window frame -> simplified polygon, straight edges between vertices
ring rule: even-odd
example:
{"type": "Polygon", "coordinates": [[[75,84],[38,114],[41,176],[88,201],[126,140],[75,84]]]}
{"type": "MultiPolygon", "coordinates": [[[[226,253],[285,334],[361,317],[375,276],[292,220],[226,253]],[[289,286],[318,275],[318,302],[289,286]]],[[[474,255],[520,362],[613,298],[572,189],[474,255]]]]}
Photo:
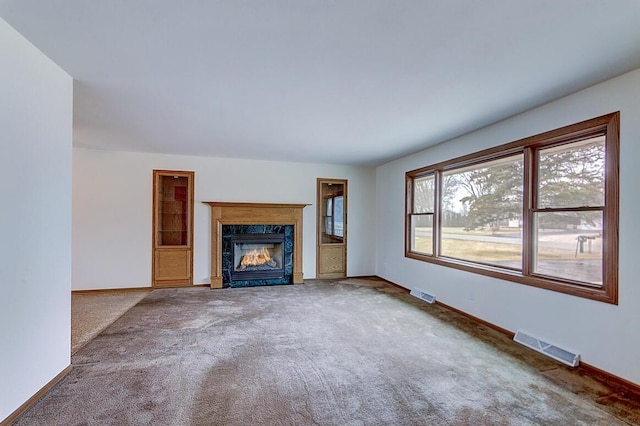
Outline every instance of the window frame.
{"type": "MultiPolygon", "coordinates": [[[[445,161],[407,172],[405,176],[405,257],[527,285],[612,304],[618,304],[619,176],[619,131],[620,111],[595,118],[445,161]],[[534,239],[534,216],[536,212],[554,210],[537,207],[536,202],[538,184],[537,153],[542,149],[563,144],[568,144],[599,135],[605,135],[605,159],[604,206],[596,209],[603,211],[603,233],[602,286],[596,287],[570,280],[533,273],[534,239]],[[442,201],[442,172],[479,164],[520,153],[524,155],[523,190],[522,269],[516,270],[470,261],[448,258],[440,254],[442,201]],[[422,213],[414,213],[413,179],[434,175],[434,201],[432,243],[432,255],[412,251],[412,217],[422,213]]],[[[591,208],[580,207],[574,210],[581,211],[591,208]]],[[[563,207],[563,211],[573,209],[563,207]]]]}
{"type": "MultiPolygon", "coordinates": [[[[436,252],[435,247],[436,239],[434,234],[436,226],[436,217],[440,217],[436,213],[438,207],[434,204],[432,209],[428,211],[413,213],[409,213],[408,236],[409,236],[408,245],[406,249],[411,252],[411,217],[415,216],[418,217],[424,216],[425,217],[431,217],[432,225],[432,245],[431,254],[416,252],[411,253],[418,253],[428,256],[433,256],[436,252]]],[[[439,192],[440,185],[439,184],[439,176],[437,176],[435,172],[431,171],[421,174],[418,178],[423,178],[427,177],[432,178],[434,182],[434,186],[433,190],[434,194],[434,202],[439,199],[439,195],[436,195],[436,192],[439,192]]],[[[407,208],[412,211],[415,210],[415,200],[413,196],[413,189],[411,189],[411,206],[407,208]]],[[[439,228],[439,221],[438,226],[439,228]]]]}

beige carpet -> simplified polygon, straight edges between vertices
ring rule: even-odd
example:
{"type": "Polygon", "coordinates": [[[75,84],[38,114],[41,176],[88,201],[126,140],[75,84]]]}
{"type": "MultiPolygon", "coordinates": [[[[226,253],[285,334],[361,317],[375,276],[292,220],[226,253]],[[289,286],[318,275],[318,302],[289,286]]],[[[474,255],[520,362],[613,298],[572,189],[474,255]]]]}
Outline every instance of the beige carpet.
{"type": "Polygon", "coordinates": [[[75,353],[88,342],[114,322],[141,300],[152,290],[148,289],[139,289],[141,290],[82,292],[73,292],[71,302],[71,354],[75,353]]]}
{"type": "Polygon", "coordinates": [[[17,421],[17,425],[511,425],[611,425],[640,424],[640,401],[637,395],[607,385],[527,349],[500,334],[436,305],[429,305],[378,280],[319,280],[300,285],[215,290],[196,288],[155,290],[72,357],[74,370],[17,421]]]}

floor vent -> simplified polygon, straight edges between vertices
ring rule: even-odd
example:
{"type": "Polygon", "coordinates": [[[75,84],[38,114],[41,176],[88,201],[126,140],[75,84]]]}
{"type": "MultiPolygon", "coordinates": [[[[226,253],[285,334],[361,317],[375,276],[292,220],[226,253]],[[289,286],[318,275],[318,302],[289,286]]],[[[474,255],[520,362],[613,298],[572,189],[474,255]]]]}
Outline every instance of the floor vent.
{"type": "Polygon", "coordinates": [[[572,367],[576,367],[579,363],[580,355],[579,355],[545,342],[537,338],[524,333],[520,331],[517,331],[514,337],[514,341],[548,356],[572,367]]]}
{"type": "Polygon", "coordinates": [[[435,296],[422,291],[417,289],[412,289],[410,293],[411,295],[429,303],[434,303],[435,301],[435,296]]]}

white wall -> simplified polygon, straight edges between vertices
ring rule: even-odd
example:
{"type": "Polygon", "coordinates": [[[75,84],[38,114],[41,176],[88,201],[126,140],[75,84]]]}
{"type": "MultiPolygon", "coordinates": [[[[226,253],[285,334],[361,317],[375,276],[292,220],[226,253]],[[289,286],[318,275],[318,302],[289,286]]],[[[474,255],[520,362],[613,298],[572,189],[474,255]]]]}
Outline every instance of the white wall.
{"type": "Polygon", "coordinates": [[[0,168],[3,174],[0,183],[1,204],[0,219],[0,421],[8,416],[70,364],[71,206],[72,79],[0,18],[0,168]]]}
{"type": "Polygon", "coordinates": [[[73,289],[95,289],[151,286],[152,169],[190,170],[195,172],[194,251],[194,284],[210,283],[210,208],[201,201],[238,201],[312,204],[304,209],[303,250],[303,270],[305,278],[315,278],[315,205],[316,177],[348,179],[348,276],[374,274],[375,248],[375,168],[262,161],[108,151],[73,148],[73,250],[72,275],[73,289]]]}
{"type": "Polygon", "coordinates": [[[640,193],[638,185],[640,181],[640,69],[507,120],[399,160],[380,166],[377,170],[377,274],[407,288],[418,287],[436,295],[440,301],[511,331],[522,329],[580,353],[584,362],[634,382],[640,385],[640,288],[637,267],[640,250],[640,193]],[[405,258],[403,244],[405,172],[410,170],[612,112],[621,110],[621,175],[619,306],[584,299],[405,258]]]}

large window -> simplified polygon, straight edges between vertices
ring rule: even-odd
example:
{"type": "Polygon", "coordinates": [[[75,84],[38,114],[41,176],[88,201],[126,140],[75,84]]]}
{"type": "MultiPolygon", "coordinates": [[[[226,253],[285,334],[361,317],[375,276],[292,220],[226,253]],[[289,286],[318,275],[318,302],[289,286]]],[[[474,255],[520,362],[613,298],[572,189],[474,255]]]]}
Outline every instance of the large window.
{"type": "Polygon", "coordinates": [[[619,113],[614,113],[480,152],[408,172],[406,176],[406,256],[416,259],[606,302],[617,304],[619,113]]]}

